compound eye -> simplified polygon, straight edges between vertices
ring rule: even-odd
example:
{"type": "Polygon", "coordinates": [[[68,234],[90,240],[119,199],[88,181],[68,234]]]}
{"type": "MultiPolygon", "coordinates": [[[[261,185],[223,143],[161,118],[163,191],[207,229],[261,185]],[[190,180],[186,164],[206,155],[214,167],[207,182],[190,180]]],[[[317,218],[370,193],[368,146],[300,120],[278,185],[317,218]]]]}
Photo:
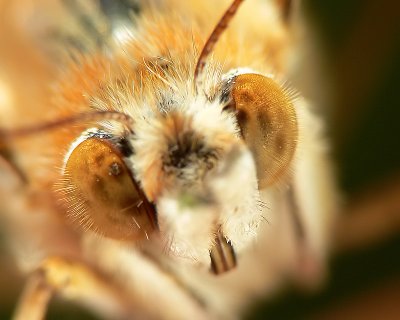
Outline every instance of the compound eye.
{"type": "Polygon", "coordinates": [[[298,133],[296,114],[290,97],[281,86],[278,85],[273,79],[257,74],[243,74],[236,77],[231,91],[232,99],[232,107],[235,111],[242,136],[253,155],[255,160],[259,185],[260,188],[264,188],[274,183],[288,171],[292,159],[296,148],[298,133]]]}
{"type": "Polygon", "coordinates": [[[155,211],[142,192],[133,178],[131,172],[125,163],[121,154],[111,142],[103,139],[93,137],[85,140],[76,147],[69,157],[65,167],[61,190],[66,203],[69,216],[84,228],[92,230],[107,237],[122,240],[138,240],[148,236],[155,228],[155,211]]]}

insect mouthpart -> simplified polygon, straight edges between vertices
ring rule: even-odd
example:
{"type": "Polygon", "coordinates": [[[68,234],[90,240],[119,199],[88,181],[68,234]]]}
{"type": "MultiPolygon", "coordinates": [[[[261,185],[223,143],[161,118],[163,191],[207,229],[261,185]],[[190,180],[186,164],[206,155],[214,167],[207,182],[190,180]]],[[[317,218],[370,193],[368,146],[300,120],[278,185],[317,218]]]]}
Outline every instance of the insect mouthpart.
{"type": "Polygon", "coordinates": [[[215,236],[215,243],[210,251],[211,265],[211,270],[214,274],[219,275],[229,271],[235,268],[237,264],[235,251],[230,241],[224,236],[220,230],[218,230],[215,236]]]}

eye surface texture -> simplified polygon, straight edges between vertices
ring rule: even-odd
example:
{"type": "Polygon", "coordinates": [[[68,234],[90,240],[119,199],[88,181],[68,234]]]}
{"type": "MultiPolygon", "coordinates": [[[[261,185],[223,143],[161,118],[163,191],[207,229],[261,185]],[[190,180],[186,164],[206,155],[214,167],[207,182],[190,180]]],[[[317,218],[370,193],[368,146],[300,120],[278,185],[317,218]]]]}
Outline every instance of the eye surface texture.
{"type": "Polygon", "coordinates": [[[129,169],[123,159],[122,155],[109,140],[91,137],[77,145],[68,158],[64,170],[63,179],[59,186],[62,198],[68,207],[67,211],[69,216],[84,228],[92,230],[108,237],[123,240],[139,240],[149,236],[155,227],[155,215],[153,207],[146,199],[133,178],[129,169]]]}
{"type": "Polygon", "coordinates": [[[232,107],[236,114],[237,120],[242,136],[253,155],[256,164],[259,188],[262,189],[276,182],[287,172],[296,149],[298,134],[296,115],[295,110],[290,97],[280,85],[272,79],[258,74],[243,74],[236,77],[231,90],[232,102],[232,107]]]}

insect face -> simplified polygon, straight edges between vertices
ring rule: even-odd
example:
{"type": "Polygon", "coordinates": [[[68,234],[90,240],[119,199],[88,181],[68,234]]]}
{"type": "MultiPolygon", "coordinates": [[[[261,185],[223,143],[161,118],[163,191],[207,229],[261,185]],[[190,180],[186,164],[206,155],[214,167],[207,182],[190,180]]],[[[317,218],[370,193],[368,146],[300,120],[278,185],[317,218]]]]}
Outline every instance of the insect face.
{"type": "MultiPolygon", "coordinates": [[[[287,70],[286,52],[289,46],[289,37],[273,2],[252,1],[224,33],[242,0],[235,0],[215,26],[207,15],[216,11],[217,3],[209,2],[162,0],[159,7],[141,0],[125,36],[115,17],[106,10],[115,6],[129,6],[130,1],[93,1],[93,10],[105,11],[94,15],[95,22],[101,16],[110,23],[110,33],[97,32],[94,22],[89,30],[90,45],[85,46],[87,39],[70,30],[60,33],[62,48],[68,40],[83,51],[62,65],[64,73],[46,80],[53,88],[53,96],[45,94],[40,103],[46,111],[51,111],[52,120],[38,112],[36,126],[10,130],[0,129],[1,156],[13,162],[7,151],[14,152],[13,139],[24,137],[26,149],[19,153],[26,161],[21,166],[30,182],[20,192],[20,207],[10,202],[10,215],[20,211],[28,217],[17,221],[31,226],[32,211],[45,215],[50,227],[57,219],[57,227],[64,232],[74,247],[73,256],[100,271],[106,282],[126,293],[129,308],[138,306],[156,318],[211,318],[187,315],[210,313],[231,319],[242,304],[242,292],[251,296],[273,286],[289,273],[302,272],[300,265],[305,257],[315,269],[322,268],[330,217],[335,210],[334,189],[318,120],[313,117],[303,97],[295,100],[291,91],[279,81],[287,70]],[[35,158],[46,150],[46,166],[39,166],[35,158]],[[47,200],[46,204],[31,201],[35,192],[47,200]],[[210,266],[215,275],[230,271],[225,278],[209,275],[210,266]],[[161,310],[148,303],[156,298],[161,310]],[[33,137],[37,146],[25,142],[33,137]],[[56,194],[49,189],[56,184],[56,194]],[[271,219],[271,226],[262,222],[271,219]],[[182,308],[170,307],[180,303],[182,308]]],[[[59,264],[41,262],[55,252],[61,257],[69,255],[62,244],[55,249],[43,250],[33,264],[42,268],[39,276],[58,275],[59,264]]],[[[92,15],[80,14],[82,1],[66,1],[85,30],[92,15]]],[[[97,291],[83,285],[78,292],[91,301],[97,300],[97,291]]],[[[79,285],[79,281],[68,280],[55,289],[62,291],[70,285],[79,285]]],[[[72,279],[76,273],[66,263],[65,279],[72,279]]],[[[47,288],[53,292],[52,279],[45,279],[47,288]]],[[[45,246],[50,242],[40,239],[36,243],[45,246]]],[[[31,237],[40,236],[40,232],[31,232],[31,237]]],[[[218,22],[219,13],[212,16],[218,22]]],[[[28,292],[27,299],[35,301],[28,292]]]]}
{"type": "MultiPolygon", "coordinates": [[[[155,220],[161,237],[174,255],[196,264],[210,265],[210,255],[216,244],[222,249],[220,238],[228,245],[230,259],[234,258],[234,252],[239,253],[250,244],[256,235],[262,216],[260,207],[259,190],[287,175],[296,144],[297,134],[296,120],[290,97],[273,79],[256,74],[238,74],[231,72],[208,81],[208,87],[193,92],[191,78],[182,80],[167,79],[182,90],[172,91],[170,87],[159,91],[151,100],[161,107],[150,110],[144,106],[136,108],[132,133],[120,133],[124,143],[124,152],[114,145],[113,134],[86,133],[75,142],[66,157],[61,189],[67,204],[69,215],[83,226],[106,236],[119,239],[140,239],[148,236],[156,229],[155,220]],[[156,212],[152,209],[150,202],[155,204],[156,212]]],[[[122,98],[126,91],[113,92],[124,101],[129,101],[129,97],[122,98]]],[[[163,76],[169,77],[167,70],[163,76]]]]}
{"type": "Polygon", "coordinates": [[[260,218],[257,202],[257,186],[254,162],[251,155],[239,135],[234,115],[222,111],[222,106],[217,98],[213,103],[203,97],[195,97],[187,99],[187,102],[166,115],[160,115],[156,121],[138,123],[138,130],[132,142],[135,152],[132,161],[135,173],[149,199],[156,203],[160,231],[170,244],[171,252],[190,261],[209,265],[209,253],[219,232],[231,242],[235,250],[240,250],[248,245],[250,239],[254,237],[260,218]],[[233,187],[239,184],[243,185],[241,188],[233,187]]]}

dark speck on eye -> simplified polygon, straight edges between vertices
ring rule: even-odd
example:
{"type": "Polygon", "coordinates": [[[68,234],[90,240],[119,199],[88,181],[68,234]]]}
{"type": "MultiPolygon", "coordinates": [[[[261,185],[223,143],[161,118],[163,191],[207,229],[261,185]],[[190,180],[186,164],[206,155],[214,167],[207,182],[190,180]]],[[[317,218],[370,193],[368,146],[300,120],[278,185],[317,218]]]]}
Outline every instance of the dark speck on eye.
{"type": "Polygon", "coordinates": [[[121,169],[119,164],[115,162],[113,163],[109,166],[109,170],[108,174],[111,176],[117,176],[121,174],[121,169]]]}

